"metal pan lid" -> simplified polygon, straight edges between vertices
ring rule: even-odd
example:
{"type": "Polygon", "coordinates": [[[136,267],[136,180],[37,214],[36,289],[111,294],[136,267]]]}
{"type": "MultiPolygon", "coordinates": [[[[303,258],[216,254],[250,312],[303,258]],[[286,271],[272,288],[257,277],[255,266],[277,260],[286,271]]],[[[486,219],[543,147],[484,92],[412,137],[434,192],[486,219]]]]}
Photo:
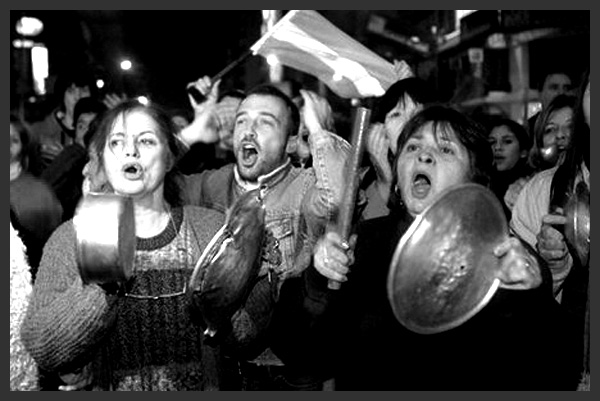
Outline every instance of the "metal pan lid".
{"type": "Polygon", "coordinates": [[[387,280],[389,302],[398,321],[412,331],[424,334],[438,333],[457,327],[472,317],[486,305],[495,293],[499,285],[497,274],[500,266],[498,258],[493,255],[493,249],[508,236],[508,226],[501,203],[490,190],[478,184],[464,184],[450,188],[444,192],[425,210],[414,221],[398,243],[391,262],[387,280]]]}

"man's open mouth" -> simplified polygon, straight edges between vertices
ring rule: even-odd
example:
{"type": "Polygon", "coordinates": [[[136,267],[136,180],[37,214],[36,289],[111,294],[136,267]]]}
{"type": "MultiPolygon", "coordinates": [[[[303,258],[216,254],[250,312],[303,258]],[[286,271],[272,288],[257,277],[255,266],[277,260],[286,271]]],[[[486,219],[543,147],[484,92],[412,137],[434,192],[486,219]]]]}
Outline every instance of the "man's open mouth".
{"type": "Polygon", "coordinates": [[[247,165],[253,165],[256,161],[258,157],[258,149],[254,144],[250,143],[244,143],[241,148],[240,152],[241,160],[242,164],[247,165]]]}

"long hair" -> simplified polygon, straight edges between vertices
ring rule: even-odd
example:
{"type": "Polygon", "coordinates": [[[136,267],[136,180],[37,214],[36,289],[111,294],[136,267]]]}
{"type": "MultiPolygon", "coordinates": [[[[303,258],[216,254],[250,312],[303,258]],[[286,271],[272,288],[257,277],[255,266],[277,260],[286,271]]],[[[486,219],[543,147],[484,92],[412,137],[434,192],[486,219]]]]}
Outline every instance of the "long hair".
{"type": "Polygon", "coordinates": [[[183,149],[176,136],[177,130],[168,113],[161,107],[154,104],[144,105],[135,100],[130,100],[120,104],[114,108],[105,112],[97,127],[94,132],[90,142],[90,152],[93,152],[98,158],[100,164],[100,168],[104,168],[103,163],[103,156],[108,138],[115,122],[119,116],[125,117],[129,114],[135,111],[142,111],[152,118],[157,125],[158,131],[166,141],[169,152],[168,159],[168,164],[172,167],[165,173],[164,184],[164,196],[166,201],[173,207],[182,205],[181,186],[181,174],[177,167],[176,163],[183,154],[183,149]]]}
{"type": "Polygon", "coordinates": [[[590,127],[586,122],[583,110],[583,100],[586,88],[589,82],[589,68],[584,74],[577,95],[577,100],[576,107],[574,111],[574,129],[571,141],[571,145],[567,151],[564,160],[555,173],[551,189],[551,206],[564,207],[574,190],[575,181],[578,175],[582,173],[582,163],[585,163],[586,167],[590,170],[590,127]]]}
{"type": "Polygon", "coordinates": [[[555,165],[545,160],[542,155],[543,141],[546,126],[548,123],[551,117],[555,112],[564,108],[570,108],[574,110],[576,105],[577,100],[575,96],[562,94],[555,97],[546,108],[542,110],[534,125],[533,138],[533,145],[530,152],[529,161],[531,167],[538,171],[550,168],[555,165]]]}
{"type": "MultiPolygon", "coordinates": [[[[489,120],[488,137],[494,128],[501,127],[505,127],[514,134],[519,144],[519,148],[520,152],[526,151],[528,155],[532,146],[532,140],[524,126],[509,118],[503,117],[494,117],[489,120]]],[[[511,171],[518,169],[524,174],[529,174],[531,170],[526,157],[520,159],[511,171]]]]}
{"type": "Polygon", "coordinates": [[[489,187],[493,164],[493,154],[488,142],[485,128],[469,117],[453,108],[442,105],[432,105],[419,112],[408,121],[398,138],[398,151],[393,162],[393,178],[392,182],[389,207],[393,210],[402,205],[402,201],[395,190],[398,182],[398,176],[396,166],[405,145],[409,139],[428,123],[432,123],[436,137],[452,132],[458,140],[466,149],[469,155],[470,165],[470,178],[472,182],[489,187]]]}

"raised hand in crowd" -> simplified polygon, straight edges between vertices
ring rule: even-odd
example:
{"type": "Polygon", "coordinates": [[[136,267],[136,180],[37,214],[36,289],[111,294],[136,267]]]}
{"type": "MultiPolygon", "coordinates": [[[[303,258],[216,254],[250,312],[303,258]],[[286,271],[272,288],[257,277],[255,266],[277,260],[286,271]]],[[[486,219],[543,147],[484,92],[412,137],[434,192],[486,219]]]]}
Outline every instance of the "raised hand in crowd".
{"type": "Polygon", "coordinates": [[[191,124],[181,130],[179,138],[188,146],[198,142],[213,143],[219,141],[219,135],[217,113],[217,103],[219,91],[220,79],[213,84],[209,76],[204,76],[189,84],[187,88],[194,88],[201,93],[204,97],[203,101],[197,102],[193,95],[188,92],[188,97],[191,105],[194,111],[194,119],[191,124]]]}

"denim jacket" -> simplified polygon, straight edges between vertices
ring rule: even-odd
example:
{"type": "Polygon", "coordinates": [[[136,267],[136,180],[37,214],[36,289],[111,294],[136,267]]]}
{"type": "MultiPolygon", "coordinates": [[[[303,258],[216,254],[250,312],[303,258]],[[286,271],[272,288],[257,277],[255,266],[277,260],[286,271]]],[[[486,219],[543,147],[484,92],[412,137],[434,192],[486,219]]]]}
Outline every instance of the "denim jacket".
{"type": "MultiPolygon", "coordinates": [[[[289,161],[270,174],[260,177],[258,181],[266,208],[265,226],[273,235],[278,242],[283,262],[278,266],[273,266],[265,261],[261,267],[260,276],[273,271],[281,284],[285,278],[299,275],[309,264],[314,243],[323,232],[327,223],[336,215],[344,190],[344,165],[350,153],[350,144],[341,137],[326,131],[320,131],[309,136],[309,143],[313,157],[313,166],[309,168],[301,168],[292,166],[289,161]]],[[[236,164],[230,164],[216,170],[209,170],[185,177],[186,203],[215,209],[225,212],[240,195],[248,190],[236,175],[236,164]]]]}

